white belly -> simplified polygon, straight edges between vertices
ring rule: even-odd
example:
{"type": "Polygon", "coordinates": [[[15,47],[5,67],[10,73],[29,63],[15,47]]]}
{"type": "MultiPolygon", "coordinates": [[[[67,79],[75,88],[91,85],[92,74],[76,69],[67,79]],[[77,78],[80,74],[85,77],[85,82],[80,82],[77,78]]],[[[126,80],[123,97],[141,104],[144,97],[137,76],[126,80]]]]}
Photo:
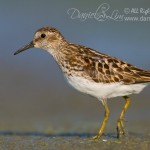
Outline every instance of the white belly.
{"type": "Polygon", "coordinates": [[[109,83],[105,84],[101,83],[97,83],[93,81],[90,81],[81,77],[71,76],[66,76],[67,80],[71,86],[72,86],[79,91],[90,95],[95,97],[99,99],[106,98],[108,98],[120,96],[126,96],[131,94],[138,93],[142,91],[144,87],[145,87],[149,84],[140,84],[124,85],[124,84],[120,82],[121,83],[109,83]]]}

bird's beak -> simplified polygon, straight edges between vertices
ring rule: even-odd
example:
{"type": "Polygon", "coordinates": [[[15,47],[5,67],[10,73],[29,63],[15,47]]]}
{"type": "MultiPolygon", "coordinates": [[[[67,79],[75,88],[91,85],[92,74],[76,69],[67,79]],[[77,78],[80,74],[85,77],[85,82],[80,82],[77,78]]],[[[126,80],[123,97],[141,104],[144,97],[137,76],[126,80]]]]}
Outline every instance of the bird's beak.
{"type": "Polygon", "coordinates": [[[18,55],[17,54],[26,50],[34,47],[34,44],[32,40],[30,43],[24,46],[15,52],[14,55],[18,55]]]}

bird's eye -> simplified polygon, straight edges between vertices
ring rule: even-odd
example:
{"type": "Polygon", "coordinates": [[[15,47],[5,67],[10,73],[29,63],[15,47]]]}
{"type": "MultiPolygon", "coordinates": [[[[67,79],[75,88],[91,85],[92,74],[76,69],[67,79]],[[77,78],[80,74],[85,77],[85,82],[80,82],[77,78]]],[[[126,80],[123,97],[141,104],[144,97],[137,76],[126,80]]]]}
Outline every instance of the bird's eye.
{"type": "Polygon", "coordinates": [[[45,38],[46,36],[47,35],[43,33],[42,35],[41,33],[41,38],[45,38]]]}

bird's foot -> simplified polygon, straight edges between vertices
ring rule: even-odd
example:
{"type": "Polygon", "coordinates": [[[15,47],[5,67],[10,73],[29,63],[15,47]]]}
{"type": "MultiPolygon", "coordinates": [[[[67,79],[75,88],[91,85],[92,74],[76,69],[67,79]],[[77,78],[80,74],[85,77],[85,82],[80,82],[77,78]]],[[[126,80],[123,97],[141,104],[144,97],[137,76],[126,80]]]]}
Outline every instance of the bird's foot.
{"type": "Polygon", "coordinates": [[[101,138],[101,135],[99,134],[91,138],[91,140],[97,140],[101,138]]]}
{"type": "Polygon", "coordinates": [[[117,137],[119,140],[122,136],[122,135],[126,136],[128,134],[125,132],[124,125],[123,121],[126,121],[124,119],[120,119],[118,120],[117,129],[117,137]]]}

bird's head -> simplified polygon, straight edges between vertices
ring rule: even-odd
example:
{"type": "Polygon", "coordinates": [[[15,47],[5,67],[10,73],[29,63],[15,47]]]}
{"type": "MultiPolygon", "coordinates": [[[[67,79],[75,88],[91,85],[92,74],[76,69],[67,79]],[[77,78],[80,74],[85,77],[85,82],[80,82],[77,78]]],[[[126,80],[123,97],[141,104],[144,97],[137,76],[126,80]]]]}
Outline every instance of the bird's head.
{"type": "Polygon", "coordinates": [[[52,27],[44,27],[36,31],[32,41],[21,48],[14,53],[14,55],[18,55],[17,54],[26,50],[34,47],[35,48],[40,48],[45,50],[52,54],[55,53],[55,52],[64,41],[64,38],[60,32],[56,29],[52,27]]]}

